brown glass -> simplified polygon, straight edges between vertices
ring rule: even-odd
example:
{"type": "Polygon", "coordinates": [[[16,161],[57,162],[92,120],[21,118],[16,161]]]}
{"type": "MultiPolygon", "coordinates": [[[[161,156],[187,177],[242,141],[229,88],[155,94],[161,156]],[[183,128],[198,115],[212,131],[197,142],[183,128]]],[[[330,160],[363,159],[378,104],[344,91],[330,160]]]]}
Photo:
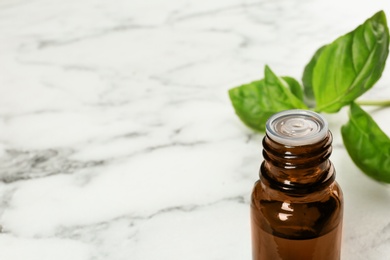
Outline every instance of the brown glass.
{"type": "Polygon", "coordinates": [[[252,241],[253,260],[340,260],[341,237],[343,210],[343,198],[341,189],[335,180],[335,170],[329,159],[332,149],[332,136],[329,131],[327,135],[322,141],[311,145],[295,146],[289,146],[274,142],[267,135],[263,140],[263,151],[264,161],[261,166],[260,173],[260,178],[256,183],[252,192],[251,207],[252,241]]]}

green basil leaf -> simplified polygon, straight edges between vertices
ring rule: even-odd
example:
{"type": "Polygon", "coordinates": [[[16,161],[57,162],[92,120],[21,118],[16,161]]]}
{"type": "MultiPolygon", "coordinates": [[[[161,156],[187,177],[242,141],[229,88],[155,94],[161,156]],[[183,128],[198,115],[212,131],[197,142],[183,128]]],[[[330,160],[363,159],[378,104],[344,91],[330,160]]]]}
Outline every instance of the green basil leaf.
{"type": "Polygon", "coordinates": [[[271,115],[281,111],[296,108],[300,108],[304,109],[307,108],[304,103],[300,100],[290,91],[289,86],[286,81],[274,74],[267,65],[265,68],[265,78],[261,80],[252,82],[229,90],[229,96],[236,113],[243,123],[255,130],[260,131],[264,131],[266,122],[271,115]]]}
{"type": "Polygon", "coordinates": [[[304,96],[303,89],[299,82],[293,78],[288,76],[283,76],[282,79],[287,83],[290,90],[292,94],[300,100],[302,101],[304,100],[304,96]]]}
{"type": "Polygon", "coordinates": [[[332,43],[324,47],[319,56],[312,72],[312,81],[313,89],[316,101],[316,110],[331,113],[339,111],[341,107],[349,104],[358,97],[372,87],[381,76],[389,50],[389,33],[384,12],[380,11],[367,20],[353,31],[337,39],[332,43]]]}
{"type": "Polygon", "coordinates": [[[295,108],[308,109],[304,102],[295,96],[290,90],[290,86],[283,78],[279,77],[266,65],[264,70],[265,78],[264,77],[266,87],[264,89],[266,92],[268,97],[272,99],[270,104],[275,108],[283,107],[283,109],[279,109],[277,112],[282,110],[295,108]]]}
{"type": "Polygon", "coordinates": [[[312,104],[314,107],[315,103],[315,99],[313,89],[312,81],[313,75],[313,71],[318,59],[318,58],[326,45],[318,49],[315,53],[310,61],[305,67],[303,74],[302,81],[304,88],[304,92],[307,102],[308,103],[312,104]]]}
{"type": "Polygon", "coordinates": [[[273,114],[272,110],[268,109],[263,99],[262,90],[264,86],[264,78],[263,80],[256,81],[246,84],[240,86],[229,90],[229,96],[233,106],[237,115],[241,120],[244,124],[253,129],[259,131],[264,131],[267,118],[273,114]]]}
{"type": "Polygon", "coordinates": [[[343,125],[341,131],[344,144],[350,156],[356,165],[366,174],[377,181],[390,183],[390,139],[379,127],[369,114],[368,114],[356,104],[352,102],[350,109],[349,120],[347,124],[343,125]]]}

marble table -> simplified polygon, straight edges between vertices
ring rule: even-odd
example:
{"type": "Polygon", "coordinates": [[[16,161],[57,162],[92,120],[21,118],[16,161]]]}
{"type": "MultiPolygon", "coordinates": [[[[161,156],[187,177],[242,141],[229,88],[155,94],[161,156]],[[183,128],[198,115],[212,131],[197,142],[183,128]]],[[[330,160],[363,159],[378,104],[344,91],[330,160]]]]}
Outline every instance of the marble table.
{"type": "MultiPolygon", "coordinates": [[[[304,67],[318,47],[353,29],[377,11],[383,9],[390,15],[390,3],[384,1],[256,0],[165,0],[116,0],[112,1],[96,0],[1,0],[0,5],[0,181],[0,259],[9,260],[180,260],[226,260],[251,259],[249,215],[249,196],[261,162],[261,135],[246,128],[235,115],[227,95],[228,88],[263,77],[263,68],[266,63],[278,74],[300,78],[304,67]]],[[[326,115],[335,138],[332,159],[337,170],[337,179],[345,193],[345,214],[342,259],[365,260],[390,259],[390,187],[370,180],[353,164],[342,144],[338,128],[348,120],[345,108],[338,115],[326,115]]],[[[389,65],[377,85],[361,98],[368,99],[390,98],[390,69],[389,65]]],[[[372,114],[386,133],[390,134],[389,109],[372,109],[372,114]]]]}

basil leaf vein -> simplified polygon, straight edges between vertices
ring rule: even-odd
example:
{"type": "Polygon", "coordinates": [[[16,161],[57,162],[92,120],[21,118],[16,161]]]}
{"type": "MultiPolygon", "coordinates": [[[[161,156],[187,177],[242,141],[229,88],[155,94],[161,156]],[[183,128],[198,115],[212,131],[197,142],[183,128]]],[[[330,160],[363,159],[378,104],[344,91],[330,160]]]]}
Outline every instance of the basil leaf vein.
{"type": "Polygon", "coordinates": [[[306,83],[311,82],[316,102],[316,111],[332,113],[337,112],[344,106],[349,104],[373,86],[381,76],[384,69],[389,50],[389,32],[384,12],[380,11],[360,25],[353,31],[345,35],[340,37],[330,44],[325,46],[320,52],[317,60],[312,64],[308,63],[308,72],[304,73],[306,85],[310,93],[310,85],[306,83]],[[312,80],[310,81],[310,74],[312,68],[312,80]]]}

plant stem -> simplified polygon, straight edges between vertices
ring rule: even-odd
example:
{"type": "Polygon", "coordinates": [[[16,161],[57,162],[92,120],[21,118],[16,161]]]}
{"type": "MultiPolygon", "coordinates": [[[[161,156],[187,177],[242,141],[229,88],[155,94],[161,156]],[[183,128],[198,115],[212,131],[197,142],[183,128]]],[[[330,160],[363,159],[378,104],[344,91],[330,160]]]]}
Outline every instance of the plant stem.
{"type": "Polygon", "coordinates": [[[390,100],[380,100],[382,101],[376,100],[362,100],[360,101],[356,101],[357,104],[363,106],[390,106],[390,100]]]}

